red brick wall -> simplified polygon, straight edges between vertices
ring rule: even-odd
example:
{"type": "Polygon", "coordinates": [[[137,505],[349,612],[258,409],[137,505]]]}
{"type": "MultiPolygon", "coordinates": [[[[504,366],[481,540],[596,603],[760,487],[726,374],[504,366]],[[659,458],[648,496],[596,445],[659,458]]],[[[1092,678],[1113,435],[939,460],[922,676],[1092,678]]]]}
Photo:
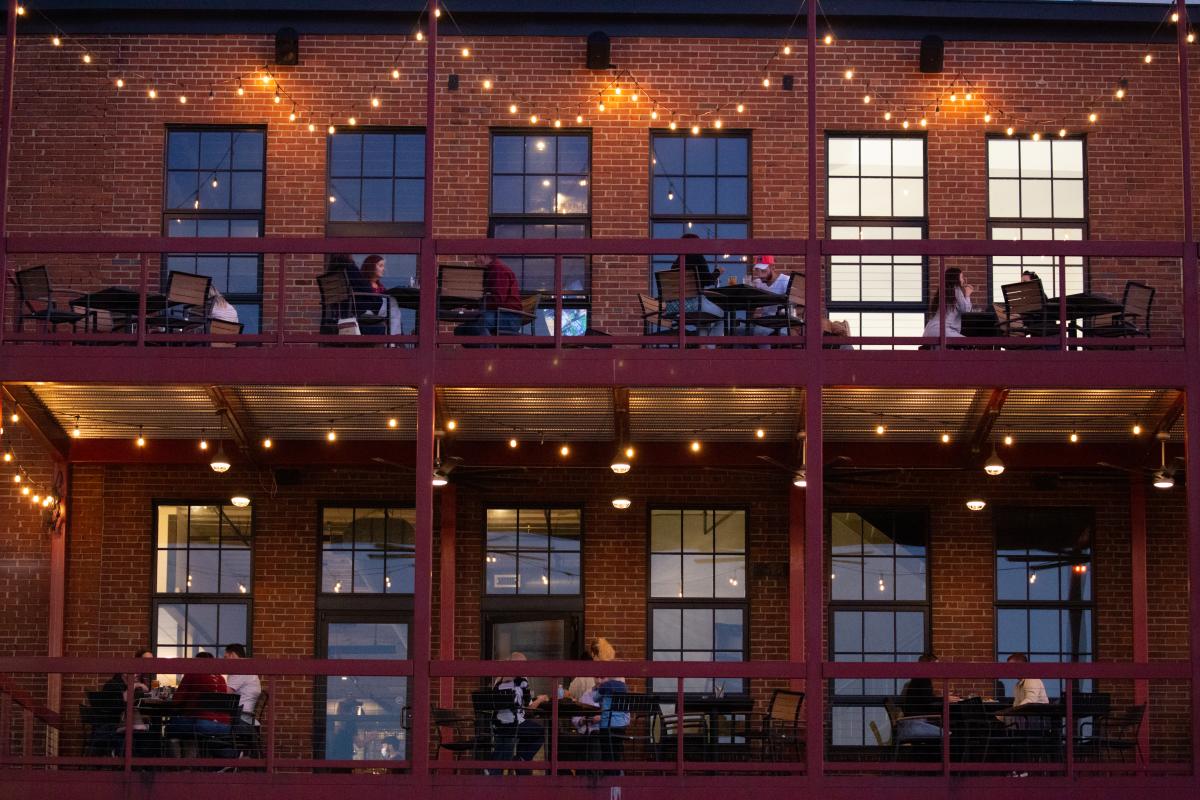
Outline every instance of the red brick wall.
{"type": "MultiPolygon", "coordinates": [[[[356,108],[360,125],[420,125],[424,123],[423,44],[391,38],[305,36],[301,66],[274,70],[285,88],[308,109],[319,130],[288,122],[289,103],[273,104],[254,71],[270,59],[270,38],[257,36],[182,37],[101,37],[90,45],[97,62],[93,67],[40,39],[25,40],[20,52],[13,138],[12,230],[19,233],[160,233],[165,124],[260,124],[268,126],[266,211],[267,235],[319,235],[324,232],[326,123],[341,123],[356,108]],[[244,99],[231,92],[237,74],[247,75],[244,99]],[[173,81],[189,88],[189,104],[180,105],[173,81]],[[366,100],[377,86],[383,103],[371,111],[366,100]],[[129,82],[119,93],[110,82],[119,70],[129,82]],[[159,88],[158,101],[146,99],[147,80],[159,88]],[[396,57],[401,79],[388,75],[396,57]],[[209,84],[217,84],[215,99],[207,100],[209,84]]],[[[1001,132],[1005,117],[983,126],[981,100],[931,109],[935,98],[961,72],[995,108],[1087,136],[1089,236],[1095,239],[1169,239],[1181,237],[1180,150],[1176,69],[1171,47],[1156,46],[1154,64],[1141,64],[1141,48],[1122,44],[949,42],[943,76],[919,74],[916,42],[856,41],[821,49],[819,131],[900,131],[901,108],[928,107],[928,234],[935,238],[986,238],[985,134],[1001,132]],[[1096,102],[1124,75],[1132,80],[1128,100],[1096,102]],[[861,98],[868,78],[876,101],[864,106],[861,98]],[[846,65],[858,69],[853,83],[841,78],[846,65]],[[1084,124],[1093,108],[1102,116],[1098,126],[1084,124]],[[897,112],[890,124],[881,117],[887,107],[897,112]]],[[[526,124],[527,107],[514,117],[506,111],[513,92],[537,102],[541,113],[557,107],[569,129],[579,109],[592,136],[592,234],[595,238],[648,235],[649,96],[682,113],[682,123],[722,102],[745,101],[745,114],[724,113],[726,128],[752,131],[752,232],[756,237],[806,235],[806,124],[803,57],[799,50],[771,70],[776,79],[769,91],[755,84],[758,68],[777,43],[751,40],[618,38],[612,58],[644,82],[642,101],[613,100],[603,115],[587,103],[610,77],[584,69],[580,38],[499,38],[467,41],[477,55],[467,62],[456,54],[463,41],[449,37],[440,44],[441,70],[461,75],[461,89],[451,93],[439,82],[437,235],[484,236],[488,217],[488,128],[526,124]],[[784,73],[797,76],[794,92],[779,88],[784,73]],[[491,94],[478,89],[485,76],[499,81],[491,94]]],[[[638,324],[635,293],[648,287],[646,263],[640,258],[596,257],[593,272],[595,323],[611,331],[633,331],[638,324]]],[[[1143,279],[1157,288],[1155,328],[1160,332],[1179,334],[1180,268],[1173,262],[1093,260],[1092,289],[1119,295],[1126,279],[1143,279]]],[[[30,257],[19,264],[50,260],[67,283],[136,285],[136,262],[129,259],[30,257]]],[[[293,258],[290,265],[288,317],[291,328],[311,331],[315,323],[317,259],[293,258]]],[[[269,257],[264,286],[266,317],[273,317],[275,259],[269,257]]],[[[953,259],[978,286],[984,285],[983,259],[953,259]]],[[[823,208],[824,160],[817,197],[823,208]]]]}

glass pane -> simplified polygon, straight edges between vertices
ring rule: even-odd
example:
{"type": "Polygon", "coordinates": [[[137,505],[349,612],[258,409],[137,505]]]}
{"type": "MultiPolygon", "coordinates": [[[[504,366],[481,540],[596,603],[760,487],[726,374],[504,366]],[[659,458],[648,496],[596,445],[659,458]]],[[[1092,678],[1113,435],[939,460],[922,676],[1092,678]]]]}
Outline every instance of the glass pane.
{"type": "Polygon", "coordinates": [[[363,157],[362,175],[367,176],[393,177],[393,136],[389,134],[368,134],[363,137],[362,149],[363,157]]]}
{"type": "Polygon", "coordinates": [[[516,558],[512,554],[493,551],[489,551],[486,556],[486,578],[487,594],[517,594],[516,558]]]}
{"type": "Polygon", "coordinates": [[[333,593],[350,592],[353,586],[352,581],[352,552],[344,550],[324,550],[322,554],[322,592],[333,593]]]}
{"type": "Polygon", "coordinates": [[[1053,174],[1055,178],[1075,178],[1082,179],[1084,175],[1083,144],[1082,140],[1054,140],[1052,144],[1053,174]]]}
{"type": "Polygon", "coordinates": [[[330,221],[360,221],[359,201],[361,189],[361,181],[354,179],[331,179],[330,184],[330,199],[328,203],[328,212],[330,221]]]}
{"type": "Polygon", "coordinates": [[[721,552],[745,552],[745,511],[725,511],[716,511],[716,551],[721,552]]]}
{"type": "Polygon", "coordinates": [[[264,165],[264,134],[260,132],[243,132],[232,133],[233,151],[233,160],[232,165],[234,169],[261,170],[264,165]]]}
{"type": "Polygon", "coordinates": [[[725,175],[743,176],[748,174],[748,154],[749,140],[743,137],[722,137],[717,139],[717,158],[718,174],[725,175]]]}
{"type": "Polygon", "coordinates": [[[412,554],[405,554],[389,553],[385,565],[386,570],[385,577],[385,591],[391,593],[414,593],[414,558],[412,554]]]}
{"type": "Polygon", "coordinates": [[[829,183],[829,216],[859,216],[859,180],[852,178],[830,178],[829,183]]]}
{"type": "Polygon", "coordinates": [[[384,561],[385,557],[382,551],[367,551],[359,550],[354,552],[354,574],[353,591],[357,593],[382,593],[384,589],[384,561]]]}
{"type": "Polygon", "coordinates": [[[386,541],[389,548],[393,549],[399,546],[406,546],[411,547],[415,542],[415,509],[388,509],[386,521],[386,541]]]}
{"type": "Polygon", "coordinates": [[[700,175],[714,175],[716,171],[716,140],[712,138],[693,138],[685,139],[685,149],[687,174],[691,176],[700,175]]]}
{"type": "Polygon", "coordinates": [[[362,181],[362,200],[361,217],[362,221],[390,221],[392,217],[392,203],[393,185],[391,179],[370,179],[362,181]]]}
{"type": "Polygon", "coordinates": [[[860,174],[864,176],[891,176],[891,140],[886,138],[862,138],[860,142],[860,174]]]}
{"type": "Polygon", "coordinates": [[[340,177],[357,177],[361,175],[362,143],[362,136],[354,133],[330,136],[330,175],[340,177]]]}
{"type": "Polygon", "coordinates": [[[894,653],[895,649],[894,612],[884,612],[868,611],[863,614],[864,653],[894,653]]]}
{"type": "Polygon", "coordinates": [[[856,600],[863,599],[863,584],[862,561],[859,557],[834,556],[831,575],[831,590],[832,598],[836,600],[856,600]]]}
{"type": "MultiPolygon", "coordinates": [[[[653,214],[677,214],[682,213],[684,206],[680,178],[654,178],[654,186],[652,200],[653,214]]],[[[656,234],[657,238],[663,238],[656,234]]]]}
{"type": "Polygon", "coordinates": [[[720,178],[717,182],[717,200],[716,213],[726,215],[747,215],[748,191],[748,183],[746,178],[720,178]]]}
{"type": "Polygon", "coordinates": [[[1020,206],[1019,183],[1015,180],[994,180],[989,180],[989,216],[995,218],[1014,218],[1020,216],[1020,206]]]}
{"type": "Polygon", "coordinates": [[[173,549],[169,550],[159,550],[157,554],[156,577],[156,592],[161,593],[180,593],[186,591],[187,552],[182,549],[173,549]]]}
{"type": "Polygon", "coordinates": [[[712,597],[714,590],[713,580],[715,567],[712,555],[699,554],[683,556],[683,597],[712,597]]]}
{"type": "Polygon", "coordinates": [[[863,178],[861,182],[861,215],[866,216],[892,216],[892,196],[891,180],[883,178],[863,178]]]}
{"type": "Polygon", "coordinates": [[[408,179],[394,181],[393,212],[393,220],[399,222],[419,222],[424,220],[423,196],[424,190],[424,179],[408,179]]]}
{"type": "Polygon", "coordinates": [[[651,597],[682,597],[682,562],[678,555],[651,554],[651,597]]]}
{"type": "Polygon", "coordinates": [[[588,191],[586,182],[574,177],[557,178],[557,192],[555,200],[556,207],[555,212],[561,214],[582,214],[588,212],[588,191]]]}
{"type": "MultiPolygon", "coordinates": [[[[244,643],[248,641],[247,606],[242,604],[221,603],[218,607],[219,615],[218,634],[214,642],[218,649],[229,643],[244,643]]],[[[219,657],[221,652],[214,653],[219,657]]]]}
{"type": "Polygon", "coordinates": [[[200,155],[199,168],[206,171],[217,170],[229,170],[231,165],[232,146],[231,133],[227,131],[217,131],[213,132],[202,132],[200,142],[200,155]]]}
{"type": "Polygon", "coordinates": [[[1001,600],[1025,600],[1030,583],[1037,580],[1037,572],[1029,573],[1026,564],[1023,559],[1013,558],[998,554],[996,561],[996,599],[1001,600]]]}
{"type": "Polygon", "coordinates": [[[231,189],[229,177],[230,173],[222,172],[204,176],[199,186],[200,209],[222,209],[230,207],[231,189]]]}
{"type": "Polygon", "coordinates": [[[324,508],[323,513],[322,533],[324,546],[334,548],[351,547],[353,542],[353,519],[354,513],[352,508],[324,508]]]}
{"type": "Polygon", "coordinates": [[[186,516],[187,507],[171,506],[159,506],[158,511],[158,534],[157,547],[181,547],[187,545],[186,516]]]}
{"type": "Polygon", "coordinates": [[[228,277],[223,287],[218,287],[219,290],[230,293],[256,293],[259,288],[259,264],[257,256],[244,256],[228,258],[228,277]]]}
{"type": "Polygon", "coordinates": [[[745,556],[721,555],[716,557],[717,562],[715,566],[715,591],[717,597],[732,598],[745,597],[746,592],[745,569],[745,556]]]}
{"type": "Polygon", "coordinates": [[[1053,213],[1055,218],[1082,218],[1084,214],[1084,203],[1083,182],[1076,180],[1054,180],[1053,185],[1053,213]]]}
{"type": "Polygon", "coordinates": [[[1028,649],[1028,623],[1027,612],[1022,609],[998,609],[996,616],[996,638],[998,654],[1001,659],[1012,653],[1025,653],[1028,649]]]}
{"type": "Polygon", "coordinates": [[[209,648],[218,643],[218,606],[214,604],[189,604],[187,611],[187,644],[209,648]]]}
{"type": "Polygon", "coordinates": [[[532,173],[553,173],[556,167],[557,151],[557,137],[551,136],[527,136],[525,140],[525,171],[532,173]]]}
{"type": "Polygon", "coordinates": [[[221,559],[220,590],[222,593],[243,594],[249,594],[251,579],[251,554],[249,550],[235,550],[227,549],[222,552],[221,559]]]}
{"type": "Polygon", "coordinates": [[[578,551],[580,547],[580,538],[581,526],[580,513],[578,509],[554,509],[549,511],[551,523],[551,534],[550,545],[552,550],[569,550],[578,551]]]}
{"type": "Polygon", "coordinates": [[[863,648],[862,611],[835,611],[833,620],[834,624],[833,637],[835,651],[841,653],[861,653],[863,648]]]}
{"type": "Polygon", "coordinates": [[[924,215],[924,182],[920,179],[895,179],[892,184],[893,196],[893,215],[899,217],[920,217],[924,215]]]}
{"type": "Polygon", "coordinates": [[[682,610],[682,648],[686,650],[706,650],[711,651],[713,647],[713,609],[694,609],[688,608],[682,610]]]}
{"type": "Polygon", "coordinates": [[[560,136],[557,141],[558,153],[558,170],[559,174],[580,175],[586,175],[589,171],[588,138],[583,136],[560,136]]]}
{"type": "Polygon", "coordinates": [[[194,172],[177,172],[173,171],[168,173],[167,184],[167,207],[174,209],[192,209],[194,200],[198,199],[198,187],[199,175],[194,172]]]}
{"type": "Polygon", "coordinates": [[[238,173],[234,172],[232,176],[232,192],[231,207],[235,209],[242,209],[257,210],[262,208],[262,174],[258,172],[238,173]]]}
{"type": "Polygon", "coordinates": [[[651,550],[655,552],[679,552],[681,545],[681,513],[677,510],[656,510],[651,510],[651,550]]]}
{"type": "Polygon", "coordinates": [[[716,212],[716,182],[714,178],[702,177],[690,177],[685,180],[686,202],[685,214],[712,214],[716,212]]]}
{"type": "Polygon", "coordinates": [[[662,649],[679,650],[682,646],[682,611],[678,609],[653,609],[652,614],[652,636],[653,648],[657,650],[662,649]]]}
{"type": "Polygon", "coordinates": [[[418,133],[414,134],[401,134],[395,136],[395,157],[394,172],[397,177],[411,177],[420,178],[424,176],[424,134],[418,133]]]}
{"type": "Polygon", "coordinates": [[[1030,139],[1020,140],[1021,177],[1026,179],[1031,178],[1051,178],[1051,142],[1046,140],[1035,142],[1030,139]]]}
{"type": "Polygon", "coordinates": [[[548,512],[537,509],[520,509],[518,519],[518,546],[522,551],[535,550],[547,550],[549,543],[549,525],[548,512]]]}
{"type": "Polygon", "coordinates": [[[925,563],[924,559],[908,558],[898,558],[896,562],[896,589],[895,594],[897,600],[924,600],[926,596],[926,586],[925,563]]]}
{"type": "Polygon", "coordinates": [[[167,165],[169,169],[184,169],[195,170],[199,168],[199,132],[173,131],[168,133],[168,161],[167,165]]]}
{"type": "Polygon", "coordinates": [[[186,604],[178,603],[163,603],[158,606],[158,616],[156,624],[156,643],[160,645],[186,645],[186,604]]]}
{"type": "Polygon", "coordinates": [[[652,161],[655,175],[682,175],[684,170],[684,139],[679,137],[654,136],[652,144],[652,161]]]}
{"type": "Polygon", "coordinates": [[[828,158],[829,164],[828,175],[833,176],[859,176],[859,160],[858,156],[859,140],[855,138],[841,138],[831,137],[828,141],[828,158]]]}
{"type": "Polygon", "coordinates": [[[492,182],[492,205],[493,213],[523,213],[523,179],[519,176],[495,176],[492,182]]]}
{"type": "Polygon", "coordinates": [[[896,616],[896,647],[897,653],[918,656],[926,651],[925,638],[925,618],[922,612],[898,612],[896,616]]]}
{"type": "Polygon", "coordinates": [[[924,173],[924,141],[920,139],[906,138],[892,139],[892,175],[899,177],[922,177],[924,173]]]}
{"type": "Polygon", "coordinates": [[[549,591],[549,578],[548,555],[544,552],[539,552],[522,551],[518,557],[518,594],[546,595],[549,591]]]}
{"type": "Polygon", "coordinates": [[[838,512],[831,514],[831,540],[832,552],[836,554],[862,553],[861,518],[855,513],[838,512]]]}
{"type": "Polygon", "coordinates": [[[554,209],[554,180],[546,176],[527,176],[524,180],[524,213],[541,213],[545,214],[552,213],[554,209]]]}
{"type": "Polygon", "coordinates": [[[552,553],[550,557],[549,584],[549,592],[553,594],[574,595],[579,594],[581,590],[581,572],[580,555],[576,553],[552,553]]]}
{"type": "Polygon", "coordinates": [[[524,168],[524,136],[495,136],[493,140],[492,155],[492,170],[494,174],[501,173],[521,173],[524,168]]]}
{"type": "Polygon", "coordinates": [[[487,543],[489,547],[515,548],[517,544],[517,511],[513,509],[487,509],[487,543]]]}
{"type": "Polygon", "coordinates": [[[714,546],[711,527],[713,521],[709,512],[697,510],[683,510],[682,515],[683,552],[713,552],[714,546]]]}
{"type": "Polygon", "coordinates": [[[1020,178],[1019,151],[1018,142],[1014,140],[1001,140],[993,139],[988,141],[988,173],[990,178],[1020,178]]]}

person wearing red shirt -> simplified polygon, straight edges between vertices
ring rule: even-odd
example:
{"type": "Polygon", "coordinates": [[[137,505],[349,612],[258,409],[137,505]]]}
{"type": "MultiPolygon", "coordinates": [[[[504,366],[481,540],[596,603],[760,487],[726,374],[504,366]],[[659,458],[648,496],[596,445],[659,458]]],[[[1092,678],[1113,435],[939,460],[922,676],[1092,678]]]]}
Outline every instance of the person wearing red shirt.
{"type": "Polygon", "coordinates": [[[495,256],[478,255],[476,259],[476,264],[484,269],[483,284],[482,313],[478,319],[458,326],[455,330],[456,335],[470,335],[517,334],[526,320],[521,316],[522,306],[518,280],[509,266],[495,256]]]}
{"type": "MultiPolygon", "coordinates": [[[[167,738],[189,738],[196,735],[209,736],[228,736],[232,731],[229,713],[203,707],[203,695],[210,693],[229,693],[224,677],[218,674],[187,673],[183,676],[172,698],[174,704],[180,712],[172,717],[166,728],[167,738]]],[[[216,757],[235,758],[237,753],[234,749],[218,741],[216,757]]],[[[199,652],[195,658],[214,658],[213,653],[199,652]]]]}

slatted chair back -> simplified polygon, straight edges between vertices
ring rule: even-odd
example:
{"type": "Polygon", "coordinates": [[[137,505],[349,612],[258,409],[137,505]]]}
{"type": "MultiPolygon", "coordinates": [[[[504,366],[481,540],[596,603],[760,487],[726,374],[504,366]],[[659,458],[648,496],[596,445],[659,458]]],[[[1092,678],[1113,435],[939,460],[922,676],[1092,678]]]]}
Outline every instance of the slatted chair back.
{"type": "Polygon", "coordinates": [[[41,265],[18,271],[15,275],[20,297],[18,302],[30,312],[35,313],[52,305],[52,290],[47,266],[41,265]]]}
{"type": "Polygon", "coordinates": [[[1126,283],[1123,297],[1121,317],[1134,331],[1144,335],[1150,335],[1150,318],[1152,306],[1156,291],[1154,288],[1140,282],[1130,281],[1126,283]]]}
{"type": "Polygon", "coordinates": [[[264,720],[266,715],[269,704],[269,692],[264,690],[260,694],[256,702],[252,713],[255,720],[260,722],[264,720]]]}
{"type": "Polygon", "coordinates": [[[639,293],[638,298],[644,323],[648,324],[652,317],[657,318],[661,311],[662,303],[650,295],[639,293]]]}
{"type": "Polygon", "coordinates": [[[522,314],[533,317],[536,313],[540,305],[542,298],[541,294],[537,293],[522,299],[522,314]]]}
{"type": "Polygon", "coordinates": [[[193,308],[206,308],[209,301],[211,282],[211,278],[204,275],[178,271],[169,272],[166,297],[168,305],[181,305],[193,308]]]}
{"type": "Polygon", "coordinates": [[[323,307],[328,308],[345,305],[352,302],[353,295],[351,289],[348,276],[344,271],[329,272],[319,275],[317,279],[323,307]]]}
{"type": "Polygon", "coordinates": [[[868,722],[868,726],[872,733],[876,743],[880,747],[885,747],[889,745],[891,740],[885,741],[883,738],[877,723],[873,720],[868,722]]]}
{"type": "MultiPolygon", "coordinates": [[[[208,333],[216,335],[240,335],[244,327],[242,323],[216,319],[210,319],[208,323],[208,333]]],[[[236,346],[235,342],[212,342],[211,347],[222,347],[227,348],[236,346]]]]}
{"type": "Polygon", "coordinates": [[[778,723],[782,727],[794,726],[799,723],[801,713],[805,696],[804,692],[776,690],[772,695],[768,708],[768,717],[772,723],[778,723]]]}
{"type": "Polygon", "coordinates": [[[788,313],[794,315],[798,315],[798,311],[805,306],[805,277],[796,273],[790,273],[787,294],[789,307],[788,313]]]}
{"type": "MultiPolygon", "coordinates": [[[[663,304],[680,299],[679,284],[679,269],[668,269],[656,273],[655,277],[657,282],[659,299],[663,304]]],[[[698,276],[695,270],[688,270],[684,282],[682,298],[700,297],[702,292],[698,276]]]]}
{"type": "Polygon", "coordinates": [[[482,300],[484,293],[484,270],[474,267],[469,267],[450,265],[442,265],[440,272],[440,292],[443,297],[472,301],[482,300]]]}
{"type": "Polygon", "coordinates": [[[1016,315],[1032,313],[1043,311],[1045,307],[1045,298],[1040,280],[1029,280],[1001,286],[1005,301],[1006,315],[1010,320],[1016,315]]]}

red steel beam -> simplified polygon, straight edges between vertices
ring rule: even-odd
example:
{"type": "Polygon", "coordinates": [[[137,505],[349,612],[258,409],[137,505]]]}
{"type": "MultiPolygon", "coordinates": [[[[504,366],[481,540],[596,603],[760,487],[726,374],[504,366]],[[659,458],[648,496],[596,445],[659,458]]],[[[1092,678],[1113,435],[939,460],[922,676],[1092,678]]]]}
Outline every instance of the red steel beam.
{"type": "MultiPolygon", "coordinates": [[[[1147,558],[1147,537],[1145,479],[1141,474],[1130,474],[1129,479],[1131,570],[1132,636],[1133,661],[1136,665],[1149,663],[1149,612],[1147,558]]],[[[1149,703],[1149,683],[1143,679],[1134,682],[1134,704],[1144,704],[1147,710],[1145,723],[1139,728],[1140,753],[1150,754],[1150,733],[1154,723],[1153,710],[1149,703]]]]}
{"type": "Polygon", "coordinates": [[[996,388],[991,390],[990,396],[971,435],[968,455],[968,464],[973,460],[973,456],[982,452],[990,437],[995,424],[1008,397],[1009,389],[1005,388],[996,388]]]}
{"type": "Polygon", "coordinates": [[[24,429],[44,448],[54,461],[63,462],[69,460],[71,448],[70,438],[29,387],[21,385],[4,385],[2,389],[4,405],[19,412],[24,429]]]}
{"type": "MultiPolygon", "coordinates": [[[[444,661],[455,660],[456,622],[455,618],[457,577],[456,570],[456,516],[457,494],[455,485],[447,485],[441,489],[440,498],[439,568],[439,602],[438,619],[439,641],[439,658],[444,661]]],[[[439,680],[439,703],[441,707],[449,708],[454,706],[454,680],[449,678],[439,680]]]]}

